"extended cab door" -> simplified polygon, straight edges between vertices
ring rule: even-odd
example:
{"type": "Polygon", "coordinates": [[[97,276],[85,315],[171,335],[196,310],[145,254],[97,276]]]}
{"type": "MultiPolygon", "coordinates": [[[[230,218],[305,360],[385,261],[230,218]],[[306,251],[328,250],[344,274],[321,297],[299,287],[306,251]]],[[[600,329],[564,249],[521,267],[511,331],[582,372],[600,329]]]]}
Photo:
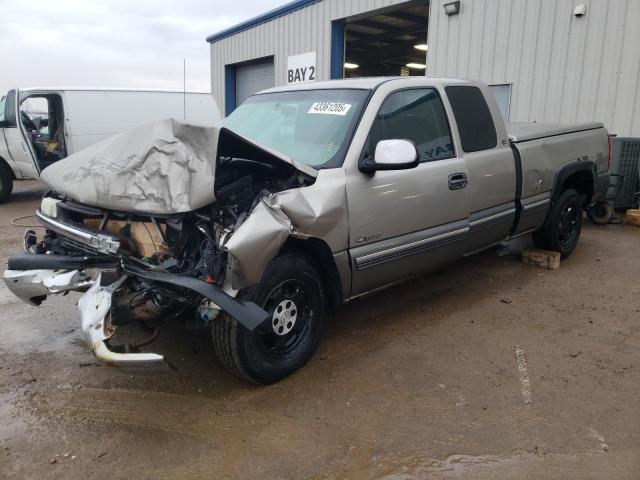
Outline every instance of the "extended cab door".
{"type": "Polygon", "coordinates": [[[506,129],[494,97],[485,85],[464,83],[445,86],[446,97],[450,103],[455,122],[451,122],[457,130],[460,141],[459,155],[464,157],[468,173],[468,192],[470,203],[468,253],[480,250],[505,239],[509,236],[516,217],[516,191],[517,187],[516,164],[513,152],[508,141],[506,129]]]}
{"type": "Polygon", "coordinates": [[[4,138],[10,158],[8,161],[12,161],[12,166],[18,178],[27,177],[38,178],[38,172],[33,155],[25,138],[20,124],[19,91],[17,89],[8,91],[6,98],[5,105],[4,119],[1,125],[4,138]]]}
{"type": "Polygon", "coordinates": [[[352,267],[352,296],[436,267],[466,252],[465,241],[468,237],[469,198],[467,185],[468,173],[464,158],[457,155],[441,92],[431,87],[415,87],[395,91],[384,85],[376,93],[361,122],[360,128],[369,128],[360,159],[373,154],[376,145],[380,140],[399,139],[410,140],[416,144],[420,162],[417,167],[405,170],[377,171],[373,173],[363,173],[353,164],[347,165],[346,174],[350,229],[349,244],[352,267]],[[377,97],[383,96],[379,109],[375,107],[377,97]]]}

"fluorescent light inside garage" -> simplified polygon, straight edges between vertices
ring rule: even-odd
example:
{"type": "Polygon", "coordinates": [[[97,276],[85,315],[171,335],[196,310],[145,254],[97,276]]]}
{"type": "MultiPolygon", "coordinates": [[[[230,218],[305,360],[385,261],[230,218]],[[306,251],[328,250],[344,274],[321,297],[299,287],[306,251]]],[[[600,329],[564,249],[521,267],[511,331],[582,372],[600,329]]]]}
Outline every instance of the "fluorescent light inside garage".
{"type": "Polygon", "coordinates": [[[414,48],[421,51],[425,51],[425,53],[428,49],[428,45],[426,44],[417,44],[419,45],[415,45],[414,48]]]}
{"type": "Polygon", "coordinates": [[[360,66],[359,65],[354,63],[353,63],[348,62],[344,63],[344,68],[347,69],[356,69],[360,66]]]}
{"type": "Polygon", "coordinates": [[[422,70],[426,69],[426,65],[425,64],[415,63],[408,63],[407,62],[406,67],[413,69],[418,69],[422,70]]]}

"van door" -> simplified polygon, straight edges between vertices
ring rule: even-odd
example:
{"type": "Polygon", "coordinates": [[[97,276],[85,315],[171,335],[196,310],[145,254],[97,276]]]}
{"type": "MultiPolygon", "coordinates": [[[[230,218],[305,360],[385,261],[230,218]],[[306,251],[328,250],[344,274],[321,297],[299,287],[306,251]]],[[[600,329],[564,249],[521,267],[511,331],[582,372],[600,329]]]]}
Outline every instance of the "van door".
{"type": "Polygon", "coordinates": [[[389,94],[382,104],[373,123],[362,156],[373,154],[377,141],[391,139],[404,139],[413,141],[418,149],[420,165],[408,170],[380,171],[370,174],[358,172],[347,179],[347,192],[350,224],[349,243],[352,265],[352,294],[357,295],[421,272],[428,271],[464,254],[468,235],[469,204],[466,183],[468,173],[464,158],[456,155],[444,105],[438,91],[433,88],[420,87],[395,91],[389,94]]]}
{"type": "Polygon", "coordinates": [[[6,97],[5,108],[5,116],[3,124],[3,132],[8,151],[18,178],[27,177],[36,178],[39,176],[36,162],[23,131],[19,117],[20,113],[19,106],[19,91],[16,89],[8,92],[6,97]]]}
{"type": "Polygon", "coordinates": [[[19,105],[20,113],[20,127],[35,161],[38,172],[40,172],[52,164],[67,156],[65,119],[62,98],[57,92],[33,92],[21,97],[19,105]]]}

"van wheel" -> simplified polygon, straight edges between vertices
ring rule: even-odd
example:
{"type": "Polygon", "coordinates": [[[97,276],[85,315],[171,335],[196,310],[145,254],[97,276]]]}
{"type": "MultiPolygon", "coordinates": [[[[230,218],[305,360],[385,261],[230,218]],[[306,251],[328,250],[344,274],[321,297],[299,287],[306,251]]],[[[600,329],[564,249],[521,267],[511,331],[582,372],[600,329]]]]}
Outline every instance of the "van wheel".
{"type": "Polygon", "coordinates": [[[268,265],[260,283],[240,292],[238,297],[256,302],[270,314],[269,320],[252,332],[246,331],[235,319],[224,313],[214,322],[212,332],[216,354],[225,367],[234,374],[256,384],[271,384],[287,376],[303,366],[313,355],[322,334],[326,305],[325,288],[312,259],[302,255],[292,253],[277,257],[268,265]]]}
{"type": "Polygon", "coordinates": [[[583,207],[582,198],[575,189],[568,189],[562,193],[550,212],[545,227],[533,234],[533,240],[536,247],[560,252],[562,259],[567,258],[571,253],[577,244],[581,232],[581,228],[583,207]]]}
{"type": "Polygon", "coordinates": [[[8,200],[12,192],[13,186],[13,178],[11,170],[6,163],[0,160],[0,204],[8,200]]]}

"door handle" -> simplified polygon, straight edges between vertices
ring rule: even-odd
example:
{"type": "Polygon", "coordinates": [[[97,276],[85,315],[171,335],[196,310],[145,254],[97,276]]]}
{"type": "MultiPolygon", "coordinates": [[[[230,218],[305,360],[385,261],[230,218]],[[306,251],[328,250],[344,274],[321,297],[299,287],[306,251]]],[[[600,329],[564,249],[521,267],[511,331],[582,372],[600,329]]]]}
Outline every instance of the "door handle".
{"type": "Polygon", "coordinates": [[[450,190],[457,190],[466,187],[468,183],[468,179],[466,173],[455,173],[448,176],[448,186],[450,190]]]}

